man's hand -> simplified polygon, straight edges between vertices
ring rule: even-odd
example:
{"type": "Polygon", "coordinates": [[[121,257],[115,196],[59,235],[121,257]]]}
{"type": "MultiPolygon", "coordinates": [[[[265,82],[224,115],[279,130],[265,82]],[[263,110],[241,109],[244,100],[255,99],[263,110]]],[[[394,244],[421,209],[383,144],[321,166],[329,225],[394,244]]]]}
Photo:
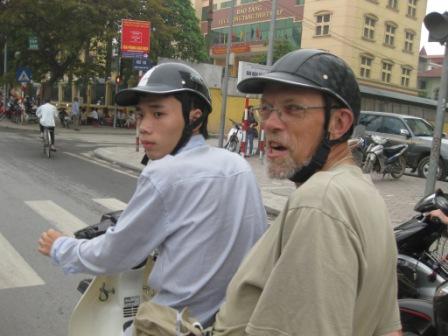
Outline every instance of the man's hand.
{"type": "Polygon", "coordinates": [[[39,246],[38,251],[42,254],[50,257],[52,246],[55,240],[63,235],[61,232],[51,229],[47,231],[42,233],[38,242],[39,246]]]}
{"type": "Polygon", "coordinates": [[[445,215],[441,210],[437,209],[430,212],[429,215],[431,217],[438,217],[441,221],[443,223],[448,225],[448,216],[445,215]]]}

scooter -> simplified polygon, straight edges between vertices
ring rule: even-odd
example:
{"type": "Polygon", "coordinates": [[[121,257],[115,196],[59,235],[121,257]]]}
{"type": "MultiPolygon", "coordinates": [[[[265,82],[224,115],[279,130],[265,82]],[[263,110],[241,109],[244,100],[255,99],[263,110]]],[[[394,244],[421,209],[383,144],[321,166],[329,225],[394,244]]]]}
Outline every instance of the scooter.
{"type": "Polygon", "coordinates": [[[232,128],[228,132],[226,145],[225,143],[224,148],[232,152],[234,152],[238,153],[240,150],[240,146],[242,139],[242,127],[240,123],[238,123],[231,119],[229,119],[233,124],[232,128]]]}
{"type": "Polygon", "coordinates": [[[389,139],[376,135],[372,135],[368,141],[369,143],[365,152],[365,159],[362,165],[362,169],[364,173],[370,174],[371,172],[375,172],[379,174],[383,174],[383,178],[386,174],[390,174],[393,178],[398,179],[404,174],[406,167],[406,161],[403,155],[409,146],[406,144],[402,144],[386,147],[385,146],[389,139]]]}
{"type": "Polygon", "coordinates": [[[445,250],[447,235],[447,225],[442,223],[437,219],[423,215],[433,210],[439,209],[448,215],[448,197],[440,189],[425,197],[418,202],[414,209],[421,214],[400,225],[394,229],[399,253],[397,265],[398,281],[398,294],[401,318],[404,335],[419,335],[423,336],[442,335],[448,335],[448,269],[447,254],[445,250]]]}
{"type": "MultiPolygon", "coordinates": [[[[147,286],[147,281],[157,254],[152,255],[148,257],[146,261],[129,271],[113,275],[106,275],[98,276],[93,279],[87,279],[80,282],[78,290],[83,293],[72,313],[69,324],[69,336],[83,336],[87,335],[104,336],[122,336],[124,331],[130,326],[136,314],[140,303],[150,299],[155,293],[147,286]]],[[[75,237],[79,239],[91,239],[105,233],[108,228],[116,224],[121,211],[116,211],[102,216],[101,221],[76,232],[75,237]]]]}

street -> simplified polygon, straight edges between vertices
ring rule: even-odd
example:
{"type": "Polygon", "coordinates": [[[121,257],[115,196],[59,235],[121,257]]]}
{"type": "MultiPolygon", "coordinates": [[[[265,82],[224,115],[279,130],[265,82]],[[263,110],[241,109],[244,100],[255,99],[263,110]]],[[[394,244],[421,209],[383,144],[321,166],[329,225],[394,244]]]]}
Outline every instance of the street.
{"type": "MultiPolygon", "coordinates": [[[[72,310],[80,296],[76,289],[78,282],[87,276],[67,276],[51,264],[50,259],[37,253],[37,241],[41,232],[49,228],[55,228],[69,233],[88,224],[97,223],[102,213],[123,207],[133,193],[136,181],[136,174],[131,172],[121,172],[109,164],[98,162],[82,155],[95,147],[105,145],[101,137],[90,135],[84,137],[91,140],[80,140],[83,135],[76,134],[77,138],[55,139],[58,149],[53,159],[49,160],[43,156],[41,143],[37,132],[27,132],[2,129],[0,145],[0,210],[2,218],[0,222],[0,300],[0,335],[66,335],[68,321],[72,310]]],[[[114,137],[121,146],[121,138],[125,141],[132,141],[132,136],[114,137]]]]}

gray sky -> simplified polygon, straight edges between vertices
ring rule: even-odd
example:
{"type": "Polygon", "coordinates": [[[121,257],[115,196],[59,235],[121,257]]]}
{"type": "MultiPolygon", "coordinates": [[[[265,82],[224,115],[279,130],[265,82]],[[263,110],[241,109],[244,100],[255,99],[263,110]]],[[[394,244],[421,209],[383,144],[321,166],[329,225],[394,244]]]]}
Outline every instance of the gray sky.
{"type": "MultiPolygon", "coordinates": [[[[426,52],[430,55],[444,55],[444,47],[440,43],[436,42],[427,42],[428,38],[428,32],[424,24],[422,24],[421,37],[420,46],[420,50],[424,45],[426,52]]],[[[426,13],[435,12],[443,13],[448,10],[448,0],[427,0],[427,9],[426,13]]]]}

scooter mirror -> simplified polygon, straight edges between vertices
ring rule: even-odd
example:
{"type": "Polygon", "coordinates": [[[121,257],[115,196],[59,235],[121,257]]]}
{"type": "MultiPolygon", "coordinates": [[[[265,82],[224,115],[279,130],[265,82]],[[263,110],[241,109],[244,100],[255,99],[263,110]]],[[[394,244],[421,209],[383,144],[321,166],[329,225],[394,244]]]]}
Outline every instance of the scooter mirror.
{"type": "Polygon", "coordinates": [[[443,192],[441,194],[437,194],[435,198],[435,202],[439,210],[440,209],[447,217],[448,215],[448,201],[443,192]]]}

